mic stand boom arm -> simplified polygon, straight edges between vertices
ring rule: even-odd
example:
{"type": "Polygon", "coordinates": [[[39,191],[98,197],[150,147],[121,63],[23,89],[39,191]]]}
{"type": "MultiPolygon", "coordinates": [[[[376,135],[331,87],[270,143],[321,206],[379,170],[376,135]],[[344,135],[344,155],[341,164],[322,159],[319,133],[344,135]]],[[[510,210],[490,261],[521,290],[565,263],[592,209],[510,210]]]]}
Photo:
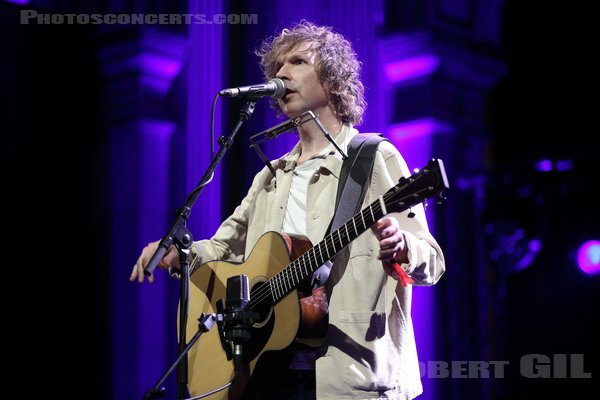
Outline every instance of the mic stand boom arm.
{"type": "MultiPolygon", "coordinates": [[[[180,289],[179,334],[179,354],[181,355],[186,347],[186,330],[188,313],[189,291],[189,262],[188,258],[189,248],[193,242],[193,237],[185,225],[193,205],[203,189],[210,181],[218,164],[220,163],[226,152],[231,146],[236,135],[244,122],[248,120],[254,112],[256,101],[248,100],[240,112],[238,120],[230,136],[219,138],[220,148],[207,169],[200,182],[191,192],[188,196],[183,207],[177,210],[175,219],[168,231],[161,240],[157,249],[143,271],[146,276],[151,275],[161,261],[171,245],[175,245],[178,251],[181,270],[180,289]]],[[[184,399],[187,388],[188,371],[187,357],[181,357],[178,361],[177,377],[178,389],[178,399],[184,399]]]]}
{"type": "MultiPolygon", "coordinates": [[[[144,270],[144,274],[148,276],[152,274],[172,244],[176,244],[176,241],[182,233],[189,233],[186,228],[182,231],[180,227],[184,225],[191,211],[191,208],[200,194],[202,190],[210,181],[218,164],[220,163],[226,152],[230,148],[237,133],[244,122],[249,119],[254,111],[256,101],[248,101],[240,112],[239,118],[230,136],[220,138],[219,143],[221,147],[211,162],[200,182],[192,191],[188,196],[183,207],[176,212],[176,219],[171,226],[167,234],[162,238],[157,249],[144,270]]],[[[190,242],[186,239],[185,242],[190,242]]],[[[191,242],[187,244],[191,245],[191,242]]],[[[184,240],[179,241],[184,242],[184,240]]]]}

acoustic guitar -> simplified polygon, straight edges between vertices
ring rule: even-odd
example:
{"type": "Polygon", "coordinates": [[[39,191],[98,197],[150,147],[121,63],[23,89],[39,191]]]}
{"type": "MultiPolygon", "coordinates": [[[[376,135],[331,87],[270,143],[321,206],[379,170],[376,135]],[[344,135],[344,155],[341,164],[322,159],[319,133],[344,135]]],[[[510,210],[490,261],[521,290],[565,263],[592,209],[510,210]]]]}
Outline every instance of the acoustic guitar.
{"type": "MultiPolygon", "coordinates": [[[[425,167],[409,177],[404,177],[392,188],[314,246],[306,239],[275,232],[267,232],[259,239],[244,263],[213,261],[200,265],[192,260],[190,268],[189,316],[197,316],[221,312],[225,301],[227,279],[232,276],[243,274],[248,277],[250,292],[250,301],[246,308],[259,314],[251,328],[251,340],[243,344],[242,368],[235,374],[231,345],[225,338],[221,323],[201,335],[188,354],[188,390],[192,396],[198,396],[233,383],[224,389],[205,397],[212,400],[239,399],[260,357],[264,352],[283,349],[290,345],[297,335],[302,315],[297,286],[301,282],[365,231],[375,222],[390,212],[401,212],[431,197],[440,196],[449,187],[442,160],[432,158],[425,167]]],[[[188,340],[198,332],[197,319],[189,318],[185,333],[188,340]]]]}

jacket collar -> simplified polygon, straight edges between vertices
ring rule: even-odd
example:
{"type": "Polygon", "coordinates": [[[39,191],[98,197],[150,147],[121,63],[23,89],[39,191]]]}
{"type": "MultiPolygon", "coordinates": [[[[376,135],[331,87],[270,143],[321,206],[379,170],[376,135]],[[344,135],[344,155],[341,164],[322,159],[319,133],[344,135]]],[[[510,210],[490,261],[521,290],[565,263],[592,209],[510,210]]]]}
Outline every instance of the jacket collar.
{"type": "MultiPolygon", "coordinates": [[[[320,168],[325,168],[337,175],[341,169],[341,165],[343,161],[342,156],[332,144],[328,144],[316,157],[324,157],[325,161],[320,168]]],[[[278,163],[277,168],[283,170],[283,172],[288,172],[294,169],[301,152],[300,142],[297,142],[290,152],[280,158],[278,163]]],[[[334,139],[339,147],[347,154],[349,144],[352,139],[359,132],[350,124],[343,124],[340,134],[334,139]]]]}

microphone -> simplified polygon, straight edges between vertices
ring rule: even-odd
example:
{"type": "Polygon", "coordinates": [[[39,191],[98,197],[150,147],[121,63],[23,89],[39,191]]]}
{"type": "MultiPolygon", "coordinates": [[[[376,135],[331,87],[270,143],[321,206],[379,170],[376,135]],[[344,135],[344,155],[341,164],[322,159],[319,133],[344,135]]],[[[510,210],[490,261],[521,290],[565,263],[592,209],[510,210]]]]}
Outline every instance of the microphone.
{"type": "Polygon", "coordinates": [[[246,312],[245,309],[250,300],[250,296],[248,282],[248,277],[245,275],[230,276],[227,280],[225,307],[225,320],[226,324],[225,335],[228,340],[233,343],[233,360],[236,373],[242,365],[243,353],[242,343],[250,339],[251,334],[250,331],[252,323],[251,313],[246,312]]]}
{"type": "Polygon", "coordinates": [[[282,97],[286,94],[286,89],[284,81],[278,78],[273,78],[267,82],[254,85],[223,89],[219,92],[219,96],[230,97],[239,97],[246,96],[250,99],[258,99],[267,96],[277,99],[282,97]]]}

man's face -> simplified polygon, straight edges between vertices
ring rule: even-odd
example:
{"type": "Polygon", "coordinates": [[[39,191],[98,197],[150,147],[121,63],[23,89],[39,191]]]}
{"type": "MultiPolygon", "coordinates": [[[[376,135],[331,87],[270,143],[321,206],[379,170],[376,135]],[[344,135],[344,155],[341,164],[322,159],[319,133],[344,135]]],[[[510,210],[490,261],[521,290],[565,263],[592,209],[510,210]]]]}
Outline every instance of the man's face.
{"type": "Polygon", "coordinates": [[[289,118],[293,118],[306,111],[310,110],[319,115],[327,106],[329,98],[329,94],[323,87],[319,81],[315,66],[317,59],[317,52],[310,50],[310,43],[304,42],[291,49],[289,52],[281,55],[277,62],[277,71],[276,76],[284,81],[287,89],[286,95],[277,100],[281,109],[289,118]]]}

